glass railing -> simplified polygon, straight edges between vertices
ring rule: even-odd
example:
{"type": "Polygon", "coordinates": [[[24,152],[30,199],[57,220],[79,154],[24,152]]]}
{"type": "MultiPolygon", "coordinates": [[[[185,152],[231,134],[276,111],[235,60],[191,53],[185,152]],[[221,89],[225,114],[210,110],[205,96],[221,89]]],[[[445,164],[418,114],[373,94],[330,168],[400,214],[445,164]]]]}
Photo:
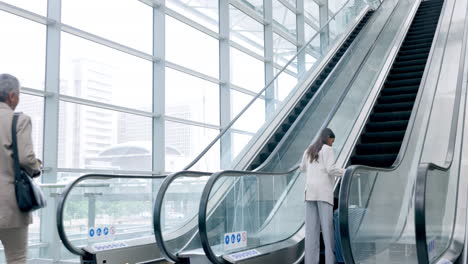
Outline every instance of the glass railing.
{"type": "MultiPolygon", "coordinates": [[[[463,91],[466,87],[466,70],[464,66],[466,47],[466,38],[455,37],[466,33],[466,29],[451,25],[451,23],[466,23],[463,19],[466,15],[455,16],[455,10],[466,12],[466,1],[449,1],[445,3],[441,16],[441,21],[422,82],[412,120],[408,127],[403,149],[393,168],[385,169],[357,166],[348,169],[342,183],[340,195],[340,224],[341,242],[346,263],[436,263],[452,244],[456,233],[458,186],[460,180],[459,169],[461,154],[459,145],[462,125],[464,105],[459,103],[466,101],[463,91]],[[457,9],[455,3],[463,5],[457,9]]],[[[461,243],[457,240],[458,253],[450,252],[452,259],[446,259],[443,263],[452,263],[461,251],[461,243]]],[[[464,240],[464,228],[460,240],[464,240]]]]}
{"type": "Polygon", "coordinates": [[[467,3],[463,1],[447,1],[447,8],[453,4],[453,10],[450,31],[452,36],[456,36],[450,43],[450,49],[444,55],[453,67],[439,81],[442,85],[435,99],[434,113],[428,130],[426,151],[434,154],[423,156],[418,169],[415,191],[415,226],[417,256],[419,263],[437,263],[440,259],[455,263],[463,250],[463,244],[467,243],[465,239],[466,223],[467,180],[463,176],[463,165],[465,161],[463,153],[466,130],[466,115],[468,66],[467,68],[468,56],[467,50],[468,44],[468,28],[466,14],[467,3]],[[438,141],[437,144],[433,144],[434,133],[438,141]],[[454,109],[449,112],[445,109],[454,109]],[[458,38],[461,34],[465,37],[458,38]],[[440,114],[442,108],[444,113],[440,114]],[[443,132],[439,130],[445,128],[443,132]]]}
{"type": "Polygon", "coordinates": [[[65,247],[71,252],[77,255],[85,256],[84,247],[89,252],[94,252],[142,244],[154,243],[154,234],[152,225],[153,207],[155,196],[165,176],[108,175],[91,174],[80,177],[68,185],[61,194],[57,209],[57,225],[59,235],[65,247]]]}
{"type": "Polygon", "coordinates": [[[303,206],[305,178],[295,167],[292,171],[281,173],[251,172],[241,171],[225,171],[214,174],[207,183],[200,205],[199,220],[200,236],[204,250],[210,260],[214,263],[225,263],[221,256],[242,250],[246,250],[275,243],[286,239],[299,230],[303,225],[305,212],[303,206]],[[220,190],[227,179],[235,182],[221,203],[213,190],[220,190]],[[217,210],[209,210],[215,206],[217,210]]]}

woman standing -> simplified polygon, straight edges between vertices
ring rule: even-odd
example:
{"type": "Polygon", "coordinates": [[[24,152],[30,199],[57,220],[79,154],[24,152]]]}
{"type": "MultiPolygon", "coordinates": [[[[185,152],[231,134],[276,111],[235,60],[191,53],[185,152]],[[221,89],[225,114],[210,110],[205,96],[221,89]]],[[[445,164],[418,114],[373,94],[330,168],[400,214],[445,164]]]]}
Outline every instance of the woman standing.
{"type": "Polygon", "coordinates": [[[321,131],[319,139],[310,146],[304,153],[301,165],[301,171],[306,172],[306,188],[305,192],[306,208],[305,264],[318,264],[320,256],[320,228],[321,226],[323,238],[325,245],[325,254],[326,264],[335,264],[335,258],[334,252],[335,246],[333,222],[333,190],[335,177],[341,177],[345,170],[335,165],[335,156],[332,147],[335,137],[331,129],[326,128],[321,131]]]}
{"type": "MultiPolygon", "coordinates": [[[[12,154],[12,122],[14,111],[19,102],[20,90],[20,85],[18,80],[14,76],[7,74],[0,74],[0,181],[0,240],[4,246],[6,259],[8,264],[26,264],[27,248],[28,226],[32,221],[31,214],[20,211],[17,204],[15,193],[15,187],[14,182],[15,178],[12,154]]],[[[39,176],[40,172],[40,161],[36,159],[33,149],[31,119],[26,115],[22,114],[19,116],[16,132],[18,153],[20,165],[24,170],[28,171],[30,175],[39,176]]]]}

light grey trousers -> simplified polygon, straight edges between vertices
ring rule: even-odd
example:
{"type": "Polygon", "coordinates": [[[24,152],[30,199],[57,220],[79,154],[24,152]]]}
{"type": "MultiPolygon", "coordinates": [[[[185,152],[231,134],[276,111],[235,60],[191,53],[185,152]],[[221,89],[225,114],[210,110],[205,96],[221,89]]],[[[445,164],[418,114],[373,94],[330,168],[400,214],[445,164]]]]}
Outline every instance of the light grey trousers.
{"type": "Polygon", "coordinates": [[[4,247],[5,251],[5,255],[7,264],[27,264],[27,244],[28,230],[28,226],[24,227],[16,228],[0,229],[0,240],[4,247]]]}
{"type": "Polygon", "coordinates": [[[325,246],[325,256],[326,264],[335,264],[335,254],[334,256],[335,244],[333,222],[333,206],[327,202],[317,201],[306,201],[306,225],[305,248],[305,264],[318,264],[320,256],[320,226],[322,230],[322,234],[325,246]]]}

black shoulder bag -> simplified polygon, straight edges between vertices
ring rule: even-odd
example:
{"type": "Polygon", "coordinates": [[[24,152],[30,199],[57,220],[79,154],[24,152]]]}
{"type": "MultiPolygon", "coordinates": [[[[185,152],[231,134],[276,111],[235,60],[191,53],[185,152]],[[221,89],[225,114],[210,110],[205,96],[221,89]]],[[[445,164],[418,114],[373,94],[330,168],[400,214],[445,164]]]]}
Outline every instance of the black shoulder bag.
{"type": "Polygon", "coordinates": [[[22,169],[20,165],[18,152],[17,141],[16,128],[19,115],[18,113],[15,113],[13,117],[12,128],[12,146],[14,163],[15,181],[15,190],[17,202],[20,210],[24,212],[30,212],[42,208],[46,206],[46,202],[45,197],[42,191],[38,185],[26,171],[22,169]]]}

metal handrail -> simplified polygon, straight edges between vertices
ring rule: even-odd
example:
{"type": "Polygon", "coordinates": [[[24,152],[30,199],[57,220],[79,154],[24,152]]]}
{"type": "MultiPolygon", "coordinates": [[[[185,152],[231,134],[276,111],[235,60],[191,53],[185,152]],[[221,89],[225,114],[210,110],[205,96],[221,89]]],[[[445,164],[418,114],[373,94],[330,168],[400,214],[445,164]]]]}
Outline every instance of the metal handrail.
{"type": "Polygon", "coordinates": [[[183,170],[188,170],[200,160],[211,148],[234,124],[250,107],[265,91],[266,89],[270,87],[287,68],[306,48],[322,31],[326,28],[351,0],[347,0],[340,9],[336,11],[334,15],[311,37],[309,41],[302,46],[299,50],[282,68],[268,83],[264,88],[260,90],[242,110],[226,125],[216,137],[212,140],[202,152],[195,157],[195,159],[186,166],[185,166],[183,170]]]}
{"type": "MultiPolygon", "coordinates": [[[[339,196],[339,220],[341,243],[343,255],[347,263],[355,264],[351,247],[349,226],[348,221],[349,214],[348,211],[348,203],[349,201],[351,184],[354,178],[353,176],[357,170],[373,172],[391,172],[395,171],[399,168],[407,154],[406,148],[412,140],[413,133],[412,133],[415,128],[414,124],[414,120],[420,109],[421,96],[418,96],[415,102],[415,107],[410,118],[413,122],[409,122],[406,134],[407,138],[402,146],[395,162],[390,168],[382,168],[359,165],[355,165],[351,166],[347,169],[343,178],[339,196]]],[[[422,95],[425,89],[428,71],[425,71],[420,87],[422,90],[418,93],[422,95]]],[[[431,46],[431,51],[426,65],[430,65],[433,59],[433,50],[431,46]]],[[[440,22],[435,32],[433,36],[438,36],[440,32],[440,22]]],[[[442,15],[444,9],[440,10],[442,15]]],[[[439,21],[443,18],[440,15],[439,21]]],[[[445,50],[447,43],[445,43],[444,51],[445,50]]],[[[441,68],[439,68],[439,76],[440,74],[441,68]]],[[[435,44],[435,40],[432,45],[433,47],[435,44]]],[[[418,181],[416,186],[418,186],[418,181]]]]}
{"type": "Polygon", "coordinates": [[[296,166],[295,168],[287,172],[276,173],[264,172],[251,172],[235,170],[227,170],[215,173],[210,177],[205,187],[200,200],[199,212],[198,216],[199,234],[202,244],[205,253],[209,260],[215,263],[224,264],[228,262],[221,257],[217,257],[209,244],[206,222],[208,209],[208,203],[210,196],[212,190],[216,182],[222,177],[235,177],[252,175],[264,177],[269,176],[286,176],[297,171],[298,167],[296,166]]]}
{"type": "MultiPolygon", "coordinates": [[[[75,247],[69,240],[64,228],[63,221],[64,210],[65,206],[66,200],[68,196],[74,187],[81,187],[77,184],[87,179],[101,179],[105,180],[117,178],[130,179],[162,179],[166,178],[166,175],[153,175],[149,176],[129,175],[120,175],[98,174],[88,174],[79,177],[73,181],[68,184],[60,195],[57,207],[57,216],[56,214],[57,222],[57,229],[59,236],[62,241],[63,245],[72,253],[76,255],[82,256],[86,256],[86,252],[81,248],[75,247]]],[[[87,185],[82,187],[88,187],[87,185]]]]}
{"type": "Polygon", "coordinates": [[[184,177],[192,177],[197,178],[212,175],[208,172],[190,171],[181,171],[176,173],[175,173],[168,176],[159,189],[155,203],[153,214],[153,220],[154,234],[158,245],[161,251],[165,258],[178,263],[181,261],[180,258],[168,250],[166,246],[166,242],[163,237],[162,232],[162,228],[161,215],[164,198],[167,191],[172,182],[179,178],[184,177]]]}
{"type": "MultiPolygon", "coordinates": [[[[457,93],[455,97],[454,109],[450,131],[448,150],[446,159],[443,165],[438,165],[432,162],[426,162],[419,164],[418,171],[416,178],[415,195],[415,206],[414,210],[415,214],[416,252],[417,250],[417,256],[420,263],[429,263],[429,254],[427,246],[426,223],[426,214],[425,201],[427,185],[427,176],[430,171],[435,170],[443,172],[448,172],[451,168],[454,160],[456,143],[458,130],[458,122],[461,109],[462,91],[465,84],[463,81],[465,60],[462,60],[462,62],[459,66],[459,78],[457,84],[457,93]]],[[[468,33],[468,19],[465,19],[465,29],[462,47],[461,50],[465,53],[468,45],[466,37],[468,33]]],[[[465,109],[465,117],[466,115],[466,107],[465,109]]],[[[463,125],[465,122],[463,119],[463,125]]]]}

